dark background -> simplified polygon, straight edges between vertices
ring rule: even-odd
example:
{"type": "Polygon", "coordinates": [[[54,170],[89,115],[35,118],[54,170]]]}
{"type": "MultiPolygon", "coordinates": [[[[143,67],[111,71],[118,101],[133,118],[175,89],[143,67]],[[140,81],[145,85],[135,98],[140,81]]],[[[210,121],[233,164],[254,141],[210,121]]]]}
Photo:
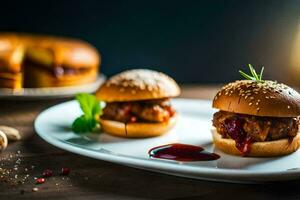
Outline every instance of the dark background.
{"type": "Polygon", "coordinates": [[[288,71],[291,49],[297,35],[300,18],[300,1],[283,1],[275,0],[265,1],[261,0],[243,1],[227,0],[185,1],[99,1],[81,0],[83,1],[12,1],[1,2],[0,31],[13,31],[43,33],[76,37],[86,40],[96,46],[102,55],[103,61],[101,68],[101,72],[109,76],[128,68],[140,68],[145,67],[159,70],[168,73],[182,83],[209,83],[224,82],[239,78],[238,69],[247,70],[246,65],[251,62],[254,66],[266,65],[266,77],[282,80],[287,79],[286,72],[288,71]]]}

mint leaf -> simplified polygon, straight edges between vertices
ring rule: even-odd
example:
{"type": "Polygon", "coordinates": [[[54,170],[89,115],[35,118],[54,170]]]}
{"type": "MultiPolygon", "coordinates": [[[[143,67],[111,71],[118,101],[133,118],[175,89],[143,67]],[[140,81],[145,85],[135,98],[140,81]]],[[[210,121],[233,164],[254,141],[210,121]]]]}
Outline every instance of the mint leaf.
{"type": "Polygon", "coordinates": [[[72,125],[72,130],[76,133],[86,132],[89,128],[88,124],[88,120],[83,116],[85,115],[83,115],[79,117],[75,119],[75,120],[72,125]]]}
{"type": "Polygon", "coordinates": [[[72,124],[72,130],[76,133],[86,133],[95,131],[98,128],[100,128],[100,125],[96,119],[97,116],[102,114],[102,108],[99,101],[98,101],[94,95],[84,93],[76,94],[76,98],[80,105],[80,107],[83,113],[80,117],[76,118],[74,122],[72,124]]]}
{"type": "Polygon", "coordinates": [[[86,116],[91,117],[94,115],[92,114],[96,114],[93,110],[95,106],[95,104],[99,104],[99,103],[95,97],[96,96],[92,96],[94,95],[83,93],[81,93],[76,95],[76,98],[80,105],[81,109],[86,116]]]}
{"type": "Polygon", "coordinates": [[[100,102],[98,101],[94,101],[94,104],[92,108],[92,114],[93,116],[97,115],[102,114],[102,109],[100,105],[100,102]]]}

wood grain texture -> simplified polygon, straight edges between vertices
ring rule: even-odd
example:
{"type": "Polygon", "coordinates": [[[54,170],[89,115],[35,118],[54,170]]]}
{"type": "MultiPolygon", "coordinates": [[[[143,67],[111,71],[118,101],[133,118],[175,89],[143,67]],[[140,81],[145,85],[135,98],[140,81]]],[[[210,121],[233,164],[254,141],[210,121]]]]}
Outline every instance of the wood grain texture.
{"type": "MultiPolygon", "coordinates": [[[[30,101],[18,101],[0,100],[0,124],[11,126],[19,129],[23,137],[21,141],[10,143],[7,149],[1,154],[2,164],[7,168],[13,169],[16,164],[17,157],[21,158],[21,163],[13,174],[20,176],[28,174],[29,177],[25,183],[12,186],[2,181],[0,183],[0,199],[84,199],[90,200],[95,199],[209,199],[271,199],[277,199],[281,198],[290,199],[300,199],[300,194],[298,187],[299,181],[287,182],[283,182],[261,185],[251,185],[220,183],[207,181],[195,180],[160,174],[132,168],[92,159],[73,154],[54,147],[45,142],[35,134],[33,127],[33,122],[38,113],[46,108],[68,99],[62,100],[30,101]],[[39,177],[44,169],[52,169],[55,175],[45,181],[46,183],[39,185],[35,185],[34,177],[39,177]],[[58,175],[61,167],[68,167],[72,170],[69,176],[64,176],[58,175]],[[35,186],[40,190],[36,192],[31,191],[35,186]],[[10,160],[6,159],[9,155],[13,155],[10,160]],[[34,166],[33,170],[30,166],[34,166]]],[[[219,87],[217,86],[183,86],[182,97],[211,99],[214,95],[219,87]]]]}

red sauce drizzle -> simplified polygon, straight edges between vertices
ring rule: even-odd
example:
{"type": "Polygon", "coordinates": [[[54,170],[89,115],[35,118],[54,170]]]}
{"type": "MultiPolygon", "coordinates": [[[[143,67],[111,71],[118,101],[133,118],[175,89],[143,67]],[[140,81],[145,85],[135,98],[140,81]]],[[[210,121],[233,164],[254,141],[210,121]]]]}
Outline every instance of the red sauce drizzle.
{"type": "Polygon", "coordinates": [[[169,144],[156,147],[150,149],[148,153],[150,157],[155,158],[165,159],[172,160],[189,162],[194,161],[209,161],[216,160],[220,158],[220,156],[214,153],[211,153],[203,150],[205,149],[203,147],[185,144],[175,143],[172,144],[169,144]]]}
{"type": "Polygon", "coordinates": [[[236,118],[234,119],[229,119],[225,120],[225,127],[227,130],[229,136],[235,141],[237,149],[245,156],[246,155],[250,152],[251,148],[251,144],[253,143],[252,139],[249,135],[248,137],[247,134],[243,129],[243,119],[241,118],[236,118]]]}

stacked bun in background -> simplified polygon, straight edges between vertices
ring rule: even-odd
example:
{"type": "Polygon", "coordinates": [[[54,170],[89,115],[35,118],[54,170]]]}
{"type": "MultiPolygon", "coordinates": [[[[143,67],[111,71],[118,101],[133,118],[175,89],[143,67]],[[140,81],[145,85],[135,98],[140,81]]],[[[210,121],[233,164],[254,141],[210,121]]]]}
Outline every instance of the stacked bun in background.
{"type": "Polygon", "coordinates": [[[5,33],[0,33],[0,88],[5,88],[18,89],[26,87],[32,88],[45,87],[57,87],[70,86],[91,83],[96,80],[99,66],[101,62],[100,55],[94,47],[86,42],[74,39],[48,36],[23,34],[5,33]]]}

